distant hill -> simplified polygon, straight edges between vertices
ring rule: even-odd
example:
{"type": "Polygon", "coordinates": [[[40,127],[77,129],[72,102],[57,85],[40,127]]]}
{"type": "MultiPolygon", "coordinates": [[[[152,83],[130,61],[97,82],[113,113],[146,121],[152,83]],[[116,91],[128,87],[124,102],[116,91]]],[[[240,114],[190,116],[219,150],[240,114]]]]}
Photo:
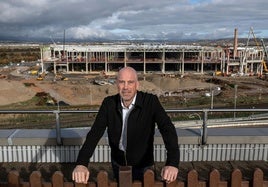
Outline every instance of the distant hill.
{"type": "MultiPolygon", "coordinates": [[[[193,45],[210,46],[233,46],[234,40],[233,38],[214,39],[200,40],[194,40],[196,39],[188,40],[190,39],[184,40],[113,40],[97,39],[85,40],[69,39],[69,38],[65,40],[65,44],[72,43],[106,43],[104,42],[111,43],[153,43],[164,44],[162,43],[171,44],[193,45]]],[[[34,43],[49,44],[54,42],[58,44],[62,44],[64,43],[63,39],[57,38],[59,39],[43,38],[31,38],[9,37],[0,37],[0,43],[34,43]]],[[[247,42],[248,38],[238,38],[238,42],[239,46],[245,46],[247,42]]],[[[251,38],[250,37],[249,45],[256,45],[255,39],[251,38]]],[[[263,38],[265,44],[268,45],[268,38],[263,38]]],[[[257,42],[261,45],[260,38],[257,38],[257,42]]]]}

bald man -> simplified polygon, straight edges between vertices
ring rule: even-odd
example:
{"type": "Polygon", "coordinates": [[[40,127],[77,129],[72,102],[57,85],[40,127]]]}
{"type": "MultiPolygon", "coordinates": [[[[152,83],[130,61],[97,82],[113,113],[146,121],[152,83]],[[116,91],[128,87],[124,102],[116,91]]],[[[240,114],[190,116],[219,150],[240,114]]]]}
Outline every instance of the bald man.
{"type": "Polygon", "coordinates": [[[77,160],[77,165],[73,171],[72,176],[73,180],[78,183],[87,183],[90,173],[88,169],[89,160],[93,153],[96,147],[98,142],[107,128],[109,143],[111,150],[111,161],[115,179],[118,180],[119,176],[119,166],[132,166],[132,176],[133,180],[142,180],[144,172],[149,169],[154,165],[153,145],[155,129],[156,124],[163,138],[167,152],[167,157],[165,165],[161,172],[162,179],[169,183],[177,179],[178,172],[178,168],[180,156],[179,152],[178,139],[175,128],[159,101],[157,96],[147,93],[138,90],[139,84],[137,73],[132,67],[124,67],[118,73],[116,83],[118,90],[118,94],[106,97],[103,101],[92,127],[88,133],[85,141],[79,153],[77,160]]]}

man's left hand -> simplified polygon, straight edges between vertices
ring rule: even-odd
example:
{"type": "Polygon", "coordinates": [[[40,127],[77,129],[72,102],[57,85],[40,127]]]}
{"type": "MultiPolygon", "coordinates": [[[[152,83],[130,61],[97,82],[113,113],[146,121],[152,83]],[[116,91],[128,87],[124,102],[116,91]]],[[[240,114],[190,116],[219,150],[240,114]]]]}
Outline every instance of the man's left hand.
{"type": "Polygon", "coordinates": [[[176,180],[177,178],[178,172],[178,168],[171,166],[166,166],[162,168],[161,174],[162,180],[166,181],[166,183],[170,183],[176,180]]]}

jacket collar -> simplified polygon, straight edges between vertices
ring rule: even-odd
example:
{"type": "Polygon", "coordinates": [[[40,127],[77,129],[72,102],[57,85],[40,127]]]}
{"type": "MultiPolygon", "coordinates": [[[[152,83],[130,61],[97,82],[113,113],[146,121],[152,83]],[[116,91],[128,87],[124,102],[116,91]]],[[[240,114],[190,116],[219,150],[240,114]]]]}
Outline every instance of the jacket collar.
{"type": "Polygon", "coordinates": [[[141,91],[137,91],[137,93],[135,105],[136,107],[140,107],[141,109],[142,105],[142,92],[141,91]]]}

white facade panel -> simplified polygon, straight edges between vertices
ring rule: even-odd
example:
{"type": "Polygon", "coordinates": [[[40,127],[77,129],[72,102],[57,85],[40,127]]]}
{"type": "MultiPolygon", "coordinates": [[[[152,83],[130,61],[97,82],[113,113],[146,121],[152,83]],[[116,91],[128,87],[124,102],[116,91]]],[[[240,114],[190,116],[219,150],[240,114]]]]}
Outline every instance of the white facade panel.
{"type": "MultiPolygon", "coordinates": [[[[195,145],[191,144],[185,144],[180,146],[180,155],[181,153],[180,161],[184,162],[197,161],[261,161],[268,161],[268,144],[211,144],[204,146],[195,145]]],[[[0,162],[53,162],[57,163],[62,162],[75,162],[79,151],[81,146],[75,146],[0,146],[0,162]]],[[[93,162],[111,162],[110,153],[110,147],[107,145],[98,145],[90,161],[93,162]]],[[[155,145],[154,153],[155,161],[162,162],[166,160],[166,151],[164,145],[155,145]]]]}

